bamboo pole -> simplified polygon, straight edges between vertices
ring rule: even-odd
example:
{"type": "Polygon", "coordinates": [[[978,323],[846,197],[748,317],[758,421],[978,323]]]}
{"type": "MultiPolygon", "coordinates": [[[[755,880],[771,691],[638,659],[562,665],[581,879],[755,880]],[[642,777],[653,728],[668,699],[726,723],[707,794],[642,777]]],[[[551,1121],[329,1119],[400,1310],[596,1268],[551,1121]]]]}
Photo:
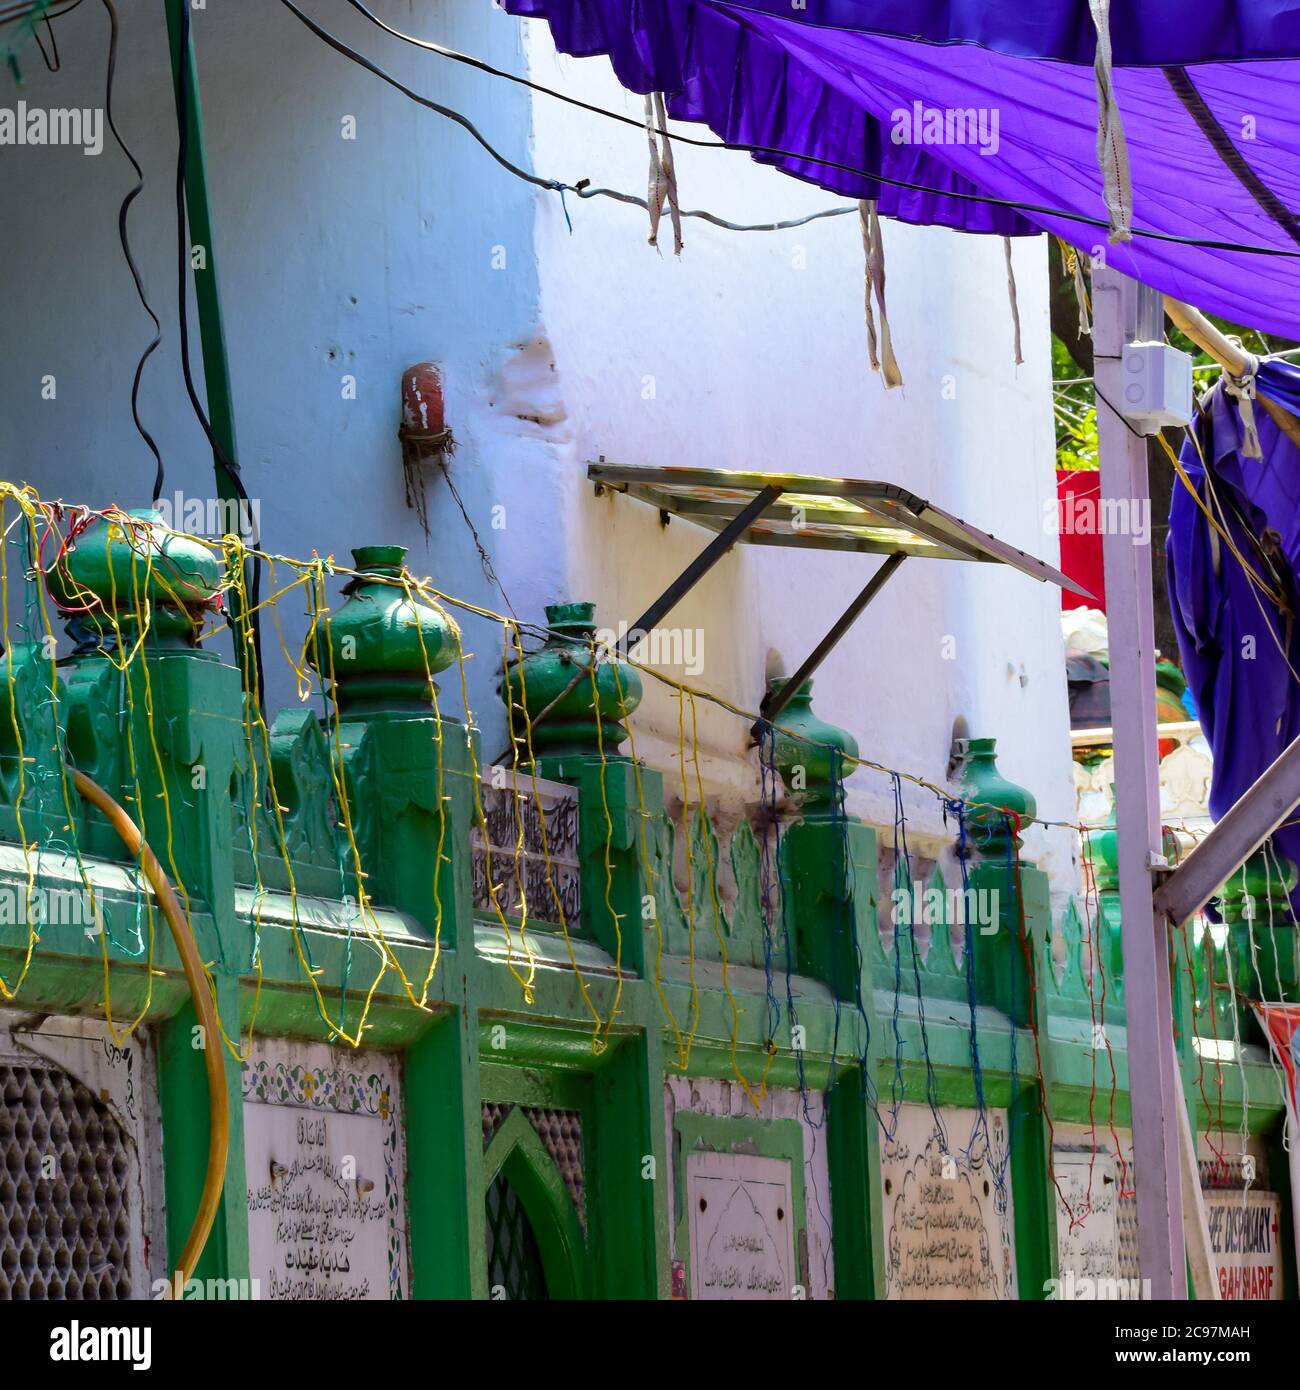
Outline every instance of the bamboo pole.
{"type": "MultiPolygon", "coordinates": [[[[1183,302],[1166,295],[1164,299],[1165,310],[1172,322],[1203,351],[1212,357],[1226,370],[1238,377],[1250,366],[1250,355],[1233,343],[1198,310],[1183,302]]],[[[1300,419],[1285,408],[1263,394],[1258,394],[1256,400],[1287,438],[1300,448],[1300,419]]]]}

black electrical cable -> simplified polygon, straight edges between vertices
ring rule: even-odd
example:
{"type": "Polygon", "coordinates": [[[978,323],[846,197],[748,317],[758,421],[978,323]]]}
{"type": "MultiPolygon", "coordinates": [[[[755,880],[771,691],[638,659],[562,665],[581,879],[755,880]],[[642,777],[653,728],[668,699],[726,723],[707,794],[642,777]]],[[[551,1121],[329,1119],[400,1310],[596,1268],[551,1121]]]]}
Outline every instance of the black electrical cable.
{"type": "MultiPolygon", "coordinates": [[[[702,139],[652,126],[653,132],[694,148],[729,151],[771,158],[783,158],[818,165],[887,186],[934,196],[1070,221],[1085,226],[1109,230],[1108,219],[1027,202],[928,186],[819,156],[763,145],[702,139]]],[[[583,199],[602,196],[646,208],[645,200],[611,189],[592,187],[586,179],[575,185],[533,175],[518,168],[496,150],[467,117],[419,95],[312,21],[290,0],[280,0],[303,24],[337,51],[356,62],[411,99],[464,126],[501,166],[528,182],[551,191],[572,192],[583,199]]],[[[399,31],[378,19],[357,0],[347,2],[388,34],[417,46],[642,131],[647,128],[642,121],[594,105],[497,68],[478,59],[399,31]]],[[[1253,245],[1186,236],[1133,227],[1133,237],[1199,248],[1300,260],[1300,250],[1253,245]]],[[[683,212],[737,230],[780,230],[784,224],[765,224],[760,227],[737,227],[707,213],[683,212]]],[[[804,220],[847,214],[857,208],[831,209],[804,220]]]]}
{"type": "MultiPolygon", "coordinates": [[[[365,18],[385,32],[401,41],[495,77],[503,79],[585,111],[646,132],[645,122],[604,108],[497,67],[479,58],[403,32],[383,21],[358,0],[348,0],[365,18]]],[[[702,209],[681,210],[680,216],[702,220],[727,230],[742,232],[765,232],[797,229],[815,221],[858,213],[857,205],[833,207],[795,218],[756,224],[738,224],[702,209]]],[[[645,199],[607,189],[587,191],[581,182],[573,191],[584,197],[600,195],[645,209],[647,205],[645,199]]],[[[670,136],[706,148],[731,148],[715,142],[687,141],[685,137],[670,136]]],[[[669,135],[665,130],[654,128],[656,134],[669,135]]]]}
{"type": "MultiPolygon", "coordinates": [[[[181,364],[186,388],[192,407],[218,463],[242,505],[241,528],[245,521],[254,528],[252,538],[254,545],[261,545],[253,519],[254,513],[242,480],[239,465],[229,457],[217,437],[197,393],[190,362],[187,302],[190,264],[190,248],[188,242],[185,184],[189,144],[189,91],[191,79],[190,7],[187,0],[176,6],[179,17],[177,40],[179,46],[175,87],[177,111],[178,149],[176,180],[176,205],[178,248],[178,314],[181,364]]],[[[262,655],[260,601],[261,563],[256,553],[249,558],[251,574],[247,593],[258,701],[261,705],[265,699],[264,669],[262,655]]],[[[227,618],[238,653],[241,639],[233,612],[227,618]]],[[[244,669],[243,657],[238,664],[244,669]]]]}
{"type": "Polygon", "coordinates": [[[44,16],[41,22],[45,25],[50,40],[52,51],[52,56],[47,52],[38,28],[32,30],[32,36],[36,43],[48,71],[52,73],[58,73],[61,69],[61,63],[56,36],[52,25],[48,16],[44,16]]]}
{"type": "Polygon", "coordinates": [[[131,206],[144,188],[144,177],[142,168],[120,133],[115,121],[113,106],[114,83],[119,43],[119,18],[114,0],[101,0],[109,16],[110,31],[105,90],[105,117],[116,142],[136,173],[136,183],[126,194],[119,207],[118,226],[120,243],[141,304],[154,325],[154,335],[138,360],[131,389],[131,410],[136,429],[154,457],[156,469],[152,500],[156,503],[162,492],[165,475],[164,465],[157,443],[142,421],[139,410],[139,392],[145,364],[161,343],[161,323],[148,300],[141,273],[132,252],[128,230],[128,217],[131,206]]]}
{"type": "Polygon", "coordinates": [[[515,164],[493,147],[472,122],[460,113],[412,90],[377,65],[336,38],[301,11],[291,0],[282,0],[283,4],[314,34],[333,49],[369,71],[416,103],[462,126],[498,164],[520,179],[547,190],[559,192],[569,191],[578,192],[578,188],[561,182],[532,174],[515,164]]]}

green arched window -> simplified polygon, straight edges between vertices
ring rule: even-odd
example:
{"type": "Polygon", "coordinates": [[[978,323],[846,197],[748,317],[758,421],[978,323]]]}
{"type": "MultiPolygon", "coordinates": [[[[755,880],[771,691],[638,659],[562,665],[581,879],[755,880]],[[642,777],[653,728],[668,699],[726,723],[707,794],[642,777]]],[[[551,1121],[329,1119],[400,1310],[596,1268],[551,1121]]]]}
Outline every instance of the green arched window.
{"type": "MultiPolygon", "coordinates": [[[[495,1126],[484,1155],[488,1281],[491,1297],[526,1300],[580,1298],[586,1295],[585,1235],[573,1194],[573,1175],[563,1173],[540,1136],[528,1111],[517,1105],[495,1126]]],[[[540,1115],[552,1115],[557,1112],[535,1112],[540,1115]]]]}

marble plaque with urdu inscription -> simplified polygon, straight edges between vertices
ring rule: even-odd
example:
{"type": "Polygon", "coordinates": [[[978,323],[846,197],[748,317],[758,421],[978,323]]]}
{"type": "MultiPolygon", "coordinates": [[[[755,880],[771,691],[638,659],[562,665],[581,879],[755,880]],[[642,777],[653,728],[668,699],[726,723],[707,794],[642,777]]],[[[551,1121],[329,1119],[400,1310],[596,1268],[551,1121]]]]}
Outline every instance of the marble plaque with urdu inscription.
{"type": "Polygon", "coordinates": [[[261,1040],[245,1066],[243,1087],[250,1267],[259,1298],[277,1300],[386,1300],[407,1297],[408,1283],[404,1193],[405,1171],[397,1064],[391,1057],[320,1046],[261,1040]]]}
{"type": "Polygon", "coordinates": [[[792,1276],[795,1267],[790,1163],[782,1159],[704,1151],[689,1153],[686,1158],[686,1186],[689,1215],[691,1299],[756,1301],[789,1300],[792,1296],[792,1276]]]}
{"type": "Polygon", "coordinates": [[[1017,1293],[1009,1158],[1005,1111],[943,1108],[938,1111],[939,1124],[929,1106],[902,1104],[894,1112],[881,1105],[881,1116],[893,1135],[882,1142],[882,1182],[886,1228],[885,1243],[888,1299],[977,1300],[1015,1299],[1017,1293]]]}
{"type": "Polygon", "coordinates": [[[1054,1198],[1056,1210],[1060,1287],[1057,1295],[1061,1301],[1084,1301],[1097,1299],[1136,1298],[1138,1293],[1135,1281],[1121,1277],[1120,1198],[1119,1164],[1114,1154],[1103,1152],[1091,1153],[1056,1149],[1053,1158],[1054,1198]]]}

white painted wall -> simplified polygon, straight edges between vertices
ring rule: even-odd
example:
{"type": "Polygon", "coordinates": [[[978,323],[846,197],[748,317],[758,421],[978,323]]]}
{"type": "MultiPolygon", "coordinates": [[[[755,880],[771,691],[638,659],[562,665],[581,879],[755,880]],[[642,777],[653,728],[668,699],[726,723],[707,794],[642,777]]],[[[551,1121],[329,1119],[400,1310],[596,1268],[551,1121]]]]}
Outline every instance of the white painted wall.
{"type": "MultiPolygon", "coordinates": [[[[595,498],[584,465],[599,456],[634,465],[687,464],[876,478],[900,484],[1053,564],[1058,542],[1043,529],[1044,504],[1055,496],[1045,244],[1039,239],[1014,245],[1026,363],[1015,367],[1002,240],[885,224],[890,319],[906,386],[889,393],[869,370],[863,309],[863,255],[857,217],[846,216],[779,233],[734,233],[688,219],[683,257],[649,248],[645,214],[603,198],[570,205],[573,233],[553,197],[538,214],[542,313],[567,414],[550,435],[565,489],[554,514],[576,513],[568,537],[572,591],[599,598],[602,623],[632,622],[707,540],[707,533],[678,520],[664,531],[654,509],[623,497],[595,498]]],[[[1058,592],[1012,572],[912,559],[817,674],[814,705],[821,716],[854,731],[867,758],[944,784],[955,718],[964,716],[972,734],[999,738],[1003,772],[1033,788],[1046,819],[1074,818],[1058,592]]],[[[757,708],[766,675],[794,669],[867,580],[875,560],[744,547],[721,564],[665,623],[703,628],[706,666],[697,683],[749,709],[757,708]]],[[[541,96],[534,109],[536,167],[551,176],[641,192],[649,160],[644,135],[541,96]]],[[[834,204],[837,199],[733,153],[676,147],[681,201],[739,222],[790,219],[834,204]]],[[[538,81],[639,119],[643,100],[619,87],[606,60],[556,56],[546,25],[526,24],[530,70],[538,81]]],[[[744,721],[699,705],[701,733],[737,795],[753,799],[755,779],[744,721]]],[[[678,703],[660,689],[648,695],[640,727],[659,734],[656,761],[672,764],[678,744],[678,703]]],[[[890,779],[859,773],[852,782],[855,809],[880,824],[893,823],[890,779]]],[[[949,835],[934,796],[907,793],[912,848],[949,835]]],[[[1068,832],[1033,832],[1030,851],[1066,873],[1070,855],[1068,832]]]]}
{"type": "MultiPolygon", "coordinates": [[[[211,189],[241,460],[268,549],[295,557],[332,554],[349,564],[351,546],[397,540],[411,546],[410,566],[448,591],[500,608],[446,489],[431,494],[432,541],[427,543],[405,501],[397,434],[401,370],[414,361],[444,362],[450,418],[459,442],[457,484],[482,527],[498,493],[533,475],[536,444],[502,406],[501,368],[537,322],[531,190],[495,167],[467,135],[329,50],[275,0],[213,0],[193,17],[204,103],[211,189]],[[341,396],[344,374],[357,377],[356,400],[341,396]],[[342,139],[343,117],[355,116],[356,141],[342,139]],[[496,247],[504,248],[506,270],[493,269],[496,247]]],[[[0,258],[4,311],[0,342],[0,459],[5,477],[35,482],[45,496],[147,505],[154,465],[130,423],[129,384],[150,330],[117,245],[117,204],[133,182],[130,167],[111,143],[97,159],[75,150],[0,149],[0,258]],[[41,400],[40,378],[57,376],[58,400],[41,400]]],[[[132,241],[166,337],[146,370],[141,410],[163,449],[171,489],[206,497],[213,488],[211,456],[184,394],[177,347],[174,182],[176,140],[162,6],[119,3],[123,27],[117,86],[117,122],[146,172],[146,188],[131,212],[132,241]]],[[[398,44],[340,5],[307,5],[332,31],[418,90],[469,112],[505,155],[528,162],[527,93],[398,44]]],[[[64,70],[47,75],[34,48],[26,56],[21,94],[0,70],[0,105],[99,105],[109,25],[99,4],[86,4],[57,24],[64,70]]],[[[424,31],[509,68],[521,62],[516,24],[480,0],[382,0],[375,9],[401,28],[424,31]]],[[[500,663],[489,650],[474,664],[474,706],[499,725],[489,675],[500,663]]],[[[270,657],[272,705],[295,699],[288,671],[270,657]]],[[[303,604],[297,595],[282,607],[291,643],[304,631],[303,604]]],[[[470,623],[466,642],[481,650],[488,628],[470,623]]],[[[538,582],[558,588],[539,549],[538,582]]]]}
{"type": "MultiPolygon", "coordinates": [[[[630,464],[688,463],[874,477],[900,483],[1052,562],[1057,543],[1040,525],[1053,477],[1044,245],[1015,246],[1027,364],[1014,368],[1001,242],[886,224],[891,320],[907,386],[888,394],[867,370],[859,230],[852,216],[781,234],[733,234],[691,220],[681,261],[647,248],[643,214],[612,202],[570,199],[571,235],[556,195],[532,190],[497,168],[470,138],[331,53],[270,0],[221,0],[194,14],[241,456],[269,549],[298,556],[395,539],[412,546],[411,565],[449,591],[500,608],[450,498],[435,488],[429,545],[404,504],[396,431],[400,371],[423,357],[445,364],[458,484],[520,617],[537,622],[547,601],[594,596],[603,622],[631,621],[702,545],[706,534],[624,498],[595,499],[584,466],[599,454],[630,464]],[[357,376],[357,400],[341,399],[343,374],[357,376]],[[357,141],[340,139],[345,115],[356,116],[357,141]],[[490,529],[493,506],[504,506],[505,530],[490,529]]],[[[128,417],[129,379],[149,332],[116,243],[117,203],[132,179],[112,145],[97,159],[72,150],[0,150],[0,472],[71,500],[145,504],[153,469],[128,417]],[[40,399],[44,374],[58,376],[58,401],[40,399]]],[[[1001,740],[1003,770],[1038,793],[1041,815],[1068,820],[1073,806],[1057,594],[1012,573],[912,560],[818,675],[816,709],[855,732],[868,758],[944,782],[954,718],[1001,740]]],[[[117,116],[148,177],[131,219],[134,244],[167,336],[147,371],[142,410],[166,451],[169,489],[210,493],[211,461],[183,396],[176,349],[172,113],[164,29],[156,7],[124,6],[117,116]]],[[[793,668],[866,580],[872,562],[763,549],[729,557],[670,620],[705,630],[704,687],[752,709],[768,673],[793,668]]],[[[313,14],[412,86],[472,115],[504,153],[546,175],[645,190],[644,136],[396,44],[341,6],[309,5],[313,14]]],[[[374,0],[390,21],[640,117],[640,100],[621,91],[604,60],[557,60],[544,25],[521,25],[483,0],[374,0]]],[[[683,200],[742,221],[799,215],[836,200],[735,155],[677,150],[683,200]]],[[[82,105],[100,102],[108,21],[89,4],[59,23],[63,71],[49,76],[30,52],[21,93],[0,73],[0,104],[82,105]]],[[[752,801],[758,788],[741,721],[699,706],[710,788],[752,801]]],[[[470,621],[471,695],[491,754],[504,741],[493,689],[500,662],[495,629],[470,621]]],[[[676,711],[659,691],[647,699],[639,751],[665,766],[677,741],[676,711]]],[[[888,779],[857,775],[854,807],[887,827],[892,803],[888,779]]],[[[933,797],[908,795],[914,849],[945,835],[933,797]]],[[[1032,849],[1068,877],[1069,840],[1034,833],[1032,849]]],[[[304,626],[296,599],[284,613],[291,642],[304,626]]],[[[282,672],[272,702],[293,699],[282,672]]]]}

